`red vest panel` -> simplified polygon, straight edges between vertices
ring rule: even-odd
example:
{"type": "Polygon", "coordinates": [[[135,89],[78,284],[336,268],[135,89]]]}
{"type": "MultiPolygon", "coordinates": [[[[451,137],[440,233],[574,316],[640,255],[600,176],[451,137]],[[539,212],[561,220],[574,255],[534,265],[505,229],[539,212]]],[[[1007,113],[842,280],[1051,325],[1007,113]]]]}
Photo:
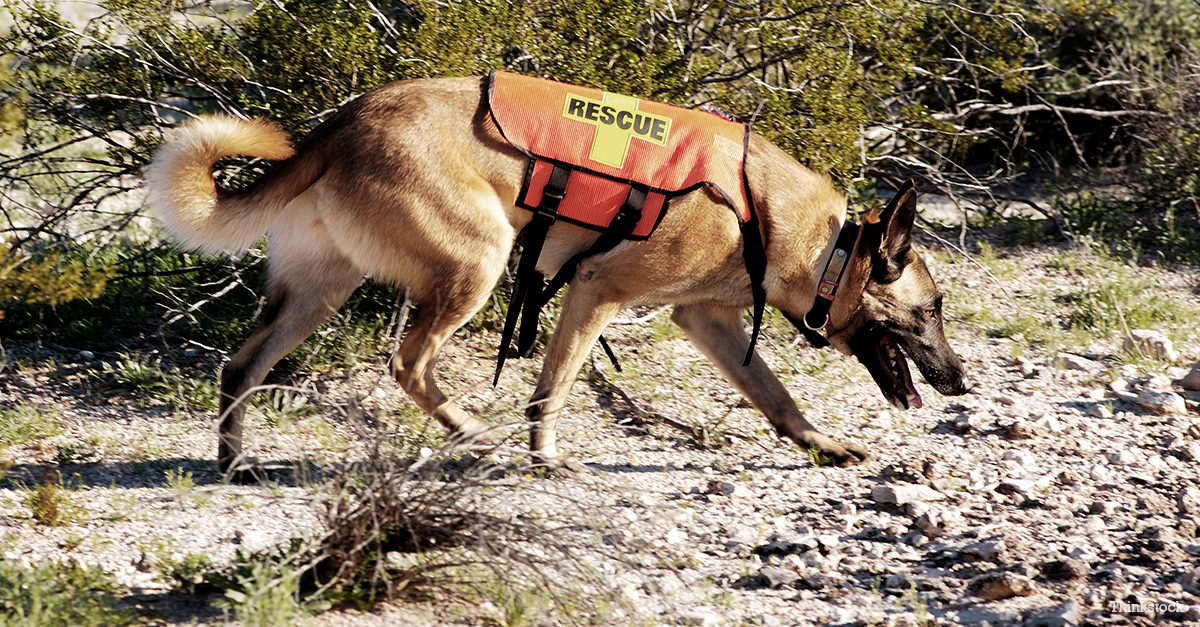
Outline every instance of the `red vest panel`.
{"type": "Polygon", "coordinates": [[[559,219],[601,230],[608,226],[629,193],[631,182],[650,188],[640,221],[630,237],[640,240],[650,236],[665,212],[667,200],[706,185],[721,194],[743,224],[752,216],[743,173],[748,131],[744,125],[710,114],[621,95],[503,72],[492,72],[488,98],[492,117],[506,139],[534,159],[518,204],[529,209],[537,208],[554,163],[573,168],[559,209],[559,219]]]}

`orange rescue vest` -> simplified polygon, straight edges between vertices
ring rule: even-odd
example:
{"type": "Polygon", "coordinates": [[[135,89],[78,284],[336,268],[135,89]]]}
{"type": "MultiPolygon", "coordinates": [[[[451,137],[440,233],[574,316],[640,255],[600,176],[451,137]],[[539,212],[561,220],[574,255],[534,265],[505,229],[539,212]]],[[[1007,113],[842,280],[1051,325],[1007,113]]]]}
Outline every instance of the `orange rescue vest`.
{"type": "MultiPolygon", "coordinates": [[[[496,70],[489,76],[488,97],[490,116],[506,140],[531,158],[516,204],[535,213],[524,229],[525,243],[502,335],[494,383],[498,381],[519,317],[522,321],[517,351],[520,356],[532,355],[539,310],[572,277],[579,260],[610,249],[624,239],[642,240],[650,237],[664,216],[671,199],[707,186],[719,193],[734,212],[741,226],[744,256],[754,298],[754,327],[745,363],[750,362],[760,327],[765,298],[762,282],[767,261],[744,170],[749,128],[717,115],[496,70]],[[593,245],[570,259],[548,285],[535,268],[549,227],[559,219],[603,232],[593,245]]],[[[601,342],[616,366],[616,360],[601,336],[601,342]]]]}
{"type": "Polygon", "coordinates": [[[504,72],[492,72],[489,90],[490,114],[506,140],[533,159],[517,204],[534,211],[538,207],[554,164],[570,167],[571,173],[558,213],[558,219],[600,230],[608,227],[634,183],[645,187],[648,193],[639,222],[627,239],[646,239],[664,216],[668,200],[707,185],[717,191],[733,209],[742,224],[752,219],[751,201],[744,180],[743,170],[748,134],[747,126],[711,114],[607,92],[504,72]]]}

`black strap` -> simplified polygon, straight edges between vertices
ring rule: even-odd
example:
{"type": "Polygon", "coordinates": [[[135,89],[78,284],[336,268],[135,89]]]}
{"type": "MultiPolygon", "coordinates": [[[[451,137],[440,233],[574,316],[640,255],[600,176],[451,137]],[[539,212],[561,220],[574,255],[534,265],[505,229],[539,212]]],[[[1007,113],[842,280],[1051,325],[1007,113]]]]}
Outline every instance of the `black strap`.
{"type": "MultiPolygon", "coordinates": [[[[493,384],[497,385],[521,311],[525,310],[525,321],[522,327],[522,341],[532,344],[536,336],[536,322],[540,307],[543,278],[536,268],[549,228],[557,219],[559,206],[564,196],[571,169],[555,164],[543,192],[542,199],[529,223],[524,227],[524,247],[518,267],[516,279],[504,325],[493,384]],[[531,317],[533,321],[532,332],[526,333],[531,317]]],[[[522,353],[518,344],[518,354],[522,353]]],[[[534,165],[531,160],[530,171],[534,165]]]]}
{"type": "Polygon", "coordinates": [[[633,185],[625,201],[607,228],[593,243],[589,248],[575,255],[567,261],[550,281],[543,293],[543,305],[549,302],[561,288],[572,280],[580,262],[585,258],[608,251],[617,245],[631,234],[642,218],[642,211],[649,194],[648,188],[638,185],[633,185]]]}
{"type": "Polygon", "coordinates": [[[752,317],[753,321],[753,327],[748,351],[744,360],[743,366],[749,366],[751,362],[760,331],[765,303],[765,291],[763,284],[767,262],[764,244],[761,236],[757,215],[741,225],[741,229],[743,240],[743,256],[747,271],[751,280],[753,307],[752,317]]]}
{"type": "Polygon", "coordinates": [[[821,330],[827,324],[830,307],[850,260],[860,227],[852,222],[846,221],[843,225],[830,256],[818,280],[818,292],[815,296],[813,306],[806,314],[803,320],[805,329],[815,332],[821,330]]]}
{"type": "Polygon", "coordinates": [[[827,339],[818,332],[824,328],[828,321],[830,307],[840,285],[852,254],[860,226],[847,220],[843,225],[830,256],[818,280],[818,292],[815,296],[813,306],[800,321],[787,317],[814,347],[820,349],[830,345],[827,339]]]}
{"type": "MultiPolygon", "coordinates": [[[[630,236],[641,220],[643,209],[649,194],[649,187],[633,184],[625,201],[608,226],[589,248],[571,257],[560,269],[542,291],[542,297],[539,309],[549,302],[563,286],[570,282],[578,268],[578,264],[585,258],[608,251],[630,236]]],[[[614,353],[602,335],[600,341],[602,348],[617,372],[622,371],[614,353]]],[[[519,354],[527,357],[518,346],[519,354]]],[[[523,322],[522,335],[526,333],[523,322]]],[[[527,317],[526,322],[531,318],[527,317]]]]}

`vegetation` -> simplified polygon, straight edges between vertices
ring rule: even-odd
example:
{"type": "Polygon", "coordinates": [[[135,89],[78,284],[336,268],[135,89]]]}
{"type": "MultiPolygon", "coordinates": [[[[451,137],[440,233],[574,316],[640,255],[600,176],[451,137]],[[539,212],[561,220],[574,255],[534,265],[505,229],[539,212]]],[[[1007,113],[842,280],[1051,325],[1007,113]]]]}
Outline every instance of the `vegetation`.
{"type": "Polygon", "coordinates": [[[43,561],[31,567],[22,567],[9,559],[0,558],[0,625],[39,627],[116,627],[133,624],[137,618],[134,612],[116,607],[118,588],[99,567],[84,566],[74,561],[61,562],[43,561]]]}
{"type": "MultiPolygon", "coordinates": [[[[210,371],[245,338],[258,308],[265,249],[257,247],[237,259],[211,259],[180,252],[161,240],[143,206],[140,173],[167,131],[201,113],[269,117],[301,137],[351,98],[396,79],[478,75],[505,69],[693,107],[715,106],[742,120],[811,167],[830,174],[858,200],[905,178],[917,178],[923,190],[949,194],[965,210],[964,228],[1004,226],[1011,244],[1061,240],[1088,254],[1089,266],[1061,268],[1088,277],[1086,288],[1039,287],[1012,300],[1012,311],[949,297],[952,322],[977,324],[985,333],[1051,349],[1075,349],[1143,325],[1164,329],[1177,340],[1194,337],[1200,322],[1193,304],[1150,294],[1157,285],[1127,264],[1200,261],[1200,4],[1190,0],[967,0],[959,2],[764,0],[747,3],[706,3],[689,0],[449,0],[291,0],[219,3],[103,0],[85,20],[61,13],[73,3],[0,0],[0,342],[30,344],[56,355],[85,348],[106,353],[83,377],[101,394],[179,413],[214,411],[218,395],[210,371]],[[188,347],[170,355],[148,346],[188,347]]],[[[500,624],[530,624],[543,614],[569,621],[602,620],[606,602],[585,560],[612,558],[532,514],[488,511],[479,495],[520,489],[525,467],[473,469],[472,459],[420,461],[441,440],[411,403],[391,410],[398,427],[362,466],[329,468],[314,482],[326,505],[327,537],[283,551],[243,557],[232,569],[220,569],[201,554],[162,561],[162,575],[186,590],[223,589],[231,616],[243,624],[290,624],[330,603],[366,604],[384,596],[439,589],[497,609],[500,624]],[[576,598],[591,595],[587,613],[576,598]]],[[[0,624],[127,624],[133,617],[113,608],[115,589],[96,569],[49,561],[25,570],[0,559],[0,624]]],[[[294,373],[327,372],[385,358],[406,318],[408,298],[392,287],[363,286],[336,317],[279,366],[294,373]]],[[[590,368],[588,381],[650,424],[665,424],[702,447],[748,438],[714,414],[678,422],[637,406],[620,384],[653,399],[655,385],[639,386],[636,362],[622,380],[590,368]]],[[[254,399],[250,419],[279,429],[312,416],[311,427],[328,430],[313,390],[282,387],[254,399]]],[[[55,474],[19,492],[35,524],[58,528],[83,519],[70,488],[55,474]]],[[[0,452],[60,433],[55,413],[22,404],[0,408],[0,452]]],[[[216,166],[220,184],[237,188],[264,172],[267,163],[229,158],[216,166]]],[[[174,464],[157,470],[178,500],[197,499],[193,472],[174,464]]],[[[838,366],[824,353],[793,358],[778,350],[795,377],[811,377],[838,366]]],[[[974,258],[996,278],[1011,279],[1021,271],[986,243],[974,258]]],[[[496,328],[507,304],[498,296],[466,329],[496,328]]],[[[652,322],[648,344],[676,340],[680,332],[664,314],[652,322]]],[[[63,444],[51,456],[60,466],[78,462],[80,450],[63,444]]],[[[134,507],[113,505],[115,518],[128,518],[134,507]]],[[[14,368],[0,344],[0,371],[14,368]]],[[[923,615],[916,593],[904,601],[923,615]]],[[[810,450],[814,467],[830,461],[810,450]]],[[[145,444],[142,460],[158,451],[145,444]]]]}
{"type": "MultiPolygon", "coordinates": [[[[1047,179],[1072,185],[1092,181],[1102,167],[1119,186],[1115,193],[1094,197],[1082,223],[1070,207],[1043,207],[1072,236],[1120,237],[1132,251],[1163,247],[1165,258],[1194,259],[1200,173],[1200,80],[1194,71],[1200,37],[1200,6],[1186,0],[1028,0],[1020,2],[909,3],[898,0],[834,3],[794,0],[745,4],[693,3],[688,0],[407,2],[298,0],[223,4],[108,0],[85,22],[62,16],[60,2],[4,0],[11,22],[0,36],[0,124],[6,131],[0,168],[6,220],[0,257],[0,302],[9,319],[3,337],[84,334],[95,318],[59,308],[81,298],[122,313],[102,335],[137,336],[165,301],[177,307],[164,318],[185,334],[219,304],[204,302],[205,293],[245,299],[256,286],[257,256],[222,265],[161,249],[141,211],[139,172],[167,129],[199,113],[272,117],[300,135],[348,99],[395,79],[477,75],[498,67],[691,106],[715,105],[737,116],[808,164],[863,192],[900,177],[916,177],[984,215],[997,215],[1016,187],[1047,179]]],[[[233,159],[219,165],[219,180],[235,186],[261,173],[264,164],[233,159]]],[[[201,333],[241,336],[243,329],[226,328],[201,333]]]]}

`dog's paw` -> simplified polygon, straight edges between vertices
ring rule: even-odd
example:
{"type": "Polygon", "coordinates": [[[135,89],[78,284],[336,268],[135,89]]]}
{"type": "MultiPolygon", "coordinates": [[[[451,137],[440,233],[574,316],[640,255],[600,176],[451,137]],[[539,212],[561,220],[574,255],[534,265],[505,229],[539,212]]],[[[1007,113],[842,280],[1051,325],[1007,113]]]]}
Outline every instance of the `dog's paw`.
{"type": "Polygon", "coordinates": [[[863,463],[871,459],[869,453],[863,448],[857,445],[839,442],[815,432],[809,434],[804,444],[808,449],[812,464],[819,467],[828,466],[846,467],[863,463]]]}
{"type": "Polygon", "coordinates": [[[534,471],[538,473],[545,473],[551,476],[567,477],[592,474],[593,470],[572,457],[562,455],[558,455],[548,458],[536,458],[536,462],[533,466],[534,471]]]}
{"type": "Polygon", "coordinates": [[[863,448],[857,445],[851,444],[840,444],[841,452],[832,452],[835,463],[838,467],[846,467],[863,463],[871,459],[870,454],[863,448]]]}

